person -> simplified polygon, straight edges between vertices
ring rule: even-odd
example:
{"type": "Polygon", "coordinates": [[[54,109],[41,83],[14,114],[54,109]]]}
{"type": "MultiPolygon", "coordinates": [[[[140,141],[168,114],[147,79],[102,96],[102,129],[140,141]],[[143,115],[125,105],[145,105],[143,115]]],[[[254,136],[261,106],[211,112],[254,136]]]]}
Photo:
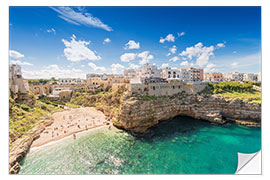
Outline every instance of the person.
{"type": "Polygon", "coordinates": [[[76,135],[74,133],[73,135],[73,139],[75,140],[76,139],[76,135]]]}

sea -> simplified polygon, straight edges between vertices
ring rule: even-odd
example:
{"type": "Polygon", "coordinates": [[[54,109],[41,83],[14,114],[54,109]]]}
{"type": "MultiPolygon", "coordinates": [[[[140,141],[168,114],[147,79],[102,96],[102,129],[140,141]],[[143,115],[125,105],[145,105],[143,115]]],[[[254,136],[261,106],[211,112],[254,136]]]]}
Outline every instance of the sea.
{"type": "Polygon", "coordinates": [[[195,119],[188,117],[179,116],[172,119],[165,121],[150,129],[149,133],[139,136],[130,134],[123,130],[115,128],[108,129],[108,126],[78,135],[76,139],[68,138],[52,144],[38,148],[31,149],[22,162],[19,174],[235,174],[238,162],[238,152],[243,153],[253,153],[258,152],[261,148],[261,128],[247,127],[230,123],[223,125],[216,125],[209,122],[195,119]]]}

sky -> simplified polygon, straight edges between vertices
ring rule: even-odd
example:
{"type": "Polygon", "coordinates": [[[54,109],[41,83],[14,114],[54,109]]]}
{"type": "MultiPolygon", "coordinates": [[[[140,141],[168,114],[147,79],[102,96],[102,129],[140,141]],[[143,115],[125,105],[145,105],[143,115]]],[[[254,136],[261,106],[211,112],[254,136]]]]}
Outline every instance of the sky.
{"type": "Polygon", "coordinates": [[[146,63],[154,64],[160,68],[170,67],[175,68],[184,68],[188,66],[203,68],[205,72],[239,72],[256,73],[261,72],[261,7],[255,7],[66,7],[28,7],[10,7],[9,12],[9,63],[21,65],[24,78],[57,78],[76,77],[85,78],[87,73],[122,73],[124,69],[136,68],[146,63]]]}

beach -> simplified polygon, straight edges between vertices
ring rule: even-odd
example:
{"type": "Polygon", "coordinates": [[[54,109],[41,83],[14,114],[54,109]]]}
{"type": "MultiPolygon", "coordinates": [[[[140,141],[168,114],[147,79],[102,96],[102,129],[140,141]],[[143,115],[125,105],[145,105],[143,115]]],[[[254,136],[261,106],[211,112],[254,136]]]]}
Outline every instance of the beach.
{"type": "Polygon", "coordinates": [[[44,131],[40,134],[40,137],[33,142],[30,148],[38,147],[64,138],[72,135],[75,140],[76,138],[76,134],[83,131],[92,130],[99,127],[105,126],[106,121],[105,116],[101,111],[97,111],[97,110],[91,107],[83,107],[79,108],[70,108],[64,111],[58,112],[52,114],[52,117],[54,121],[51,125],[46,127],[44,131]]]}

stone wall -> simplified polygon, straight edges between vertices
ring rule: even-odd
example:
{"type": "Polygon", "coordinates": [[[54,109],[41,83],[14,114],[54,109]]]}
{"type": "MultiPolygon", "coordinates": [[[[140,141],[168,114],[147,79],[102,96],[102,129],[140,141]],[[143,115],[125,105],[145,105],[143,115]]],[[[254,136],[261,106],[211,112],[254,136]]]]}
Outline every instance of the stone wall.
{"type": "Polygon", "coordinates": [[[171,96],[180,93],[184,91],[188,94],[194,94],[199,92],[203,90],[209,84],[202,82],[186,83],[179,81],[173,81],[166,83],[167,82],[161,83],[150,83],[146,84],[140,83],[129,84],[128,88],[131,93],[131,94],[135,95],[148,96],[171,96]]]}
{"type": "Polygon", "coordinates": [[[220,124],[224,124],[229,120],[235,121],[236,123],[243,124],[249,126],[260,126],[261,118],[261,104],[256,103],[252,103],[238,99],[226,99],[223,97],[215,95],[203,95],[201,96],[192,94],[182,93],[177,95],[169,97],[160,97],[153,99],[147,100],[143,100],[139,98],[132,97],[124,101],[121,107],[120,112],[118,119],[114,121],[114,125],[125,129],[132,132],[138,133],[142,133],[146,132],[148,128],[153,126],[157,124],[161,121],[169,119],[179,115],[183,115],[220,124]]]}

